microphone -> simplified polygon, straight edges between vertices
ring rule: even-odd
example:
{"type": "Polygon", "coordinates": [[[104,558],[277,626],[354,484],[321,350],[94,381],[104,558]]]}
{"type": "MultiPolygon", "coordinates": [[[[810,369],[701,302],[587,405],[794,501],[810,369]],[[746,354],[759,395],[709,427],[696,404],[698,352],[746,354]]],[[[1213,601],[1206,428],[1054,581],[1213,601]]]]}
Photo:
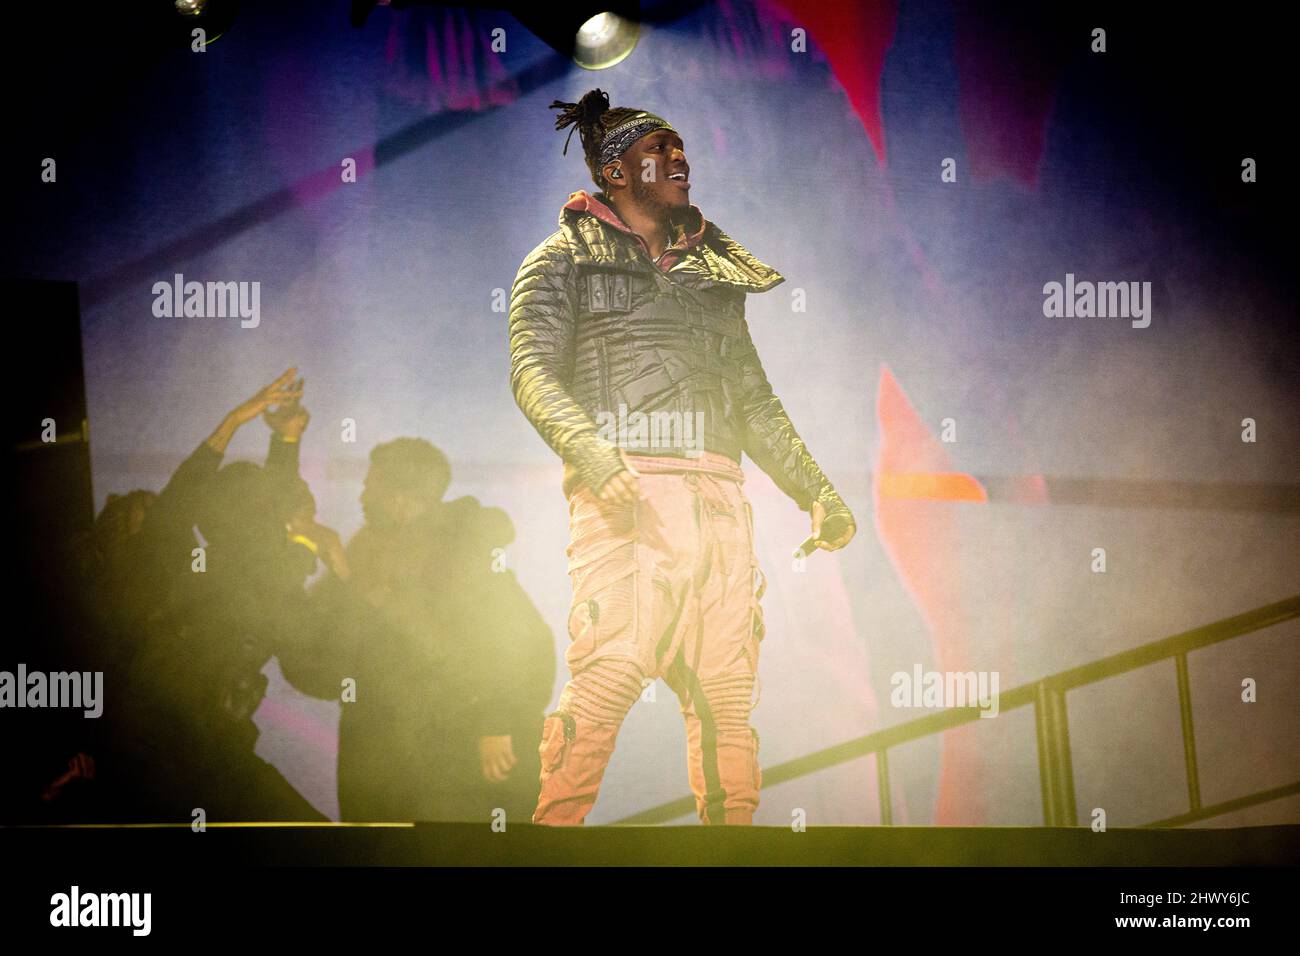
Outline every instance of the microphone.
{"type": "Polygon", "coordinates": [[[835,541],[846,532],[850,523],[848,519],[840,514],[824,519],[819,536],[810,535],[795,551],[793,555],[806,557],[822,549],[816,547],[816,540],[829,541],[835,541]]]}

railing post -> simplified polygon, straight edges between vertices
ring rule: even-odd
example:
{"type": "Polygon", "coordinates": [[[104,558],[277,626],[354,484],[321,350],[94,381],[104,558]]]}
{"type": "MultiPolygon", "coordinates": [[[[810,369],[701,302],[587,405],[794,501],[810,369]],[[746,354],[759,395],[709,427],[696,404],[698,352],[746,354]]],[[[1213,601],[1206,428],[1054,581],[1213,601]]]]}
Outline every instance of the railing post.
{"type": "Polygon", "coordinates": [[[882,747],[876,751],[876,757],[881,821],[881,825],[892,826],[892,802],[887,755],[887,750],[882,747]]]}
{"type": "Polygon", "coordinates": [[[1180,652],[1175,657],[1182,732],[1190,810],[1195,812],[1201,809],[1201,799],[1199,787],[1199,777],[1193,728],[1192,709],[1190,698],[1190,684],[1186,652],[1180,652]]]}
{"type": "Polygon", "coordinates": [[[1045,826],[1078,826],[1068,731],[1068,721],[1063,692],[1050,685],[1048,681],[1041,681],[1035,687],[1035,717],[1045,826]]]}
{"type": "Polygon", "coordinates": [[[1072,760],[1069,735],[1068,714],[1064,691],[1052,690],[1052,701],[1055,712],[1054,726],[1056,731],[1057,751],[1057,765],[1059,785],[1058,792],[1060,796],[1060,825],[1075,827],[1078,823],[1072,767],[1072,760]]]}
{"type": "Polygon", "coordinates": [[[1053,753],[1050,744],[1050,731],[1048,725],[1050,718],[1047,703],[1047,691],[1045,682],[1040,682],[1035,688],[1034,712],[1044,825],[1050,827],[1056,825],[1055,810],[1053,753]]]}

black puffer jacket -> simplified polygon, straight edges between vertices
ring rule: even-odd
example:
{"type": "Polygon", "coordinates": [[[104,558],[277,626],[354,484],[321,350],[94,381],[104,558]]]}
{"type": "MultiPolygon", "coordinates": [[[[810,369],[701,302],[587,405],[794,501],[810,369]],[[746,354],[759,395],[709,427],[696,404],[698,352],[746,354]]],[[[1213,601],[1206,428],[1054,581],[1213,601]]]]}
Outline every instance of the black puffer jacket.
{"type": "MultiPolygon", "coordinates": [[[[745,452],[805,511],[820,500],[829,514],[852,515],[803,443],[764,374],[744,316],[745,294],[770,290],[785,279],[712,224],[704,222],[704,235],[665,273],[654,265],[636,238],[605,223],[588,211],[564,208],[559,229],[525,257],[513,285],[509,318],[512,387],[516,401],[544,439],[595,490],[622,467],[609,425],[621,413],[641,413],[668,423],[678,415],[700,424],[698,447],[739,461],[745,452]]],[[[682,447],[624,447],[637,454],[683,456],[682,447]]],[[[698,219],[687,227],[694,233],[701,224],[698,219]]]]}

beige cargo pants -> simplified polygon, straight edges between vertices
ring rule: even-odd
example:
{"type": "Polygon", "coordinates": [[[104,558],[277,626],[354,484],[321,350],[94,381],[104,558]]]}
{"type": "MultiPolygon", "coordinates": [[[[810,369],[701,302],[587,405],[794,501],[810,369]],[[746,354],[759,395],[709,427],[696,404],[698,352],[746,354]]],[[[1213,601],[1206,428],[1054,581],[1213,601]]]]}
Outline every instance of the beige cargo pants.
{"type": "Polygon", "coordinates": [[[595,801],[623,719],[649,682],[662,676],[678,697],[686,724],[688,779],[704,824],[751,824],[761,784],[757,734],[750,724],[763,628],[760,603],[765,584],[754,553],[751,508],[742,491],[743,472],[732,459],[706,452],[697,459],[627,456],[639,474],[640,501],[630,506],[607,505],[581,483],[569,490],[570,520],[569,570],[573,591],[566,658],[571,674],[555,711],[546,718],[541,745],[540,795],[533,823],[580,825],[595,801]]]}

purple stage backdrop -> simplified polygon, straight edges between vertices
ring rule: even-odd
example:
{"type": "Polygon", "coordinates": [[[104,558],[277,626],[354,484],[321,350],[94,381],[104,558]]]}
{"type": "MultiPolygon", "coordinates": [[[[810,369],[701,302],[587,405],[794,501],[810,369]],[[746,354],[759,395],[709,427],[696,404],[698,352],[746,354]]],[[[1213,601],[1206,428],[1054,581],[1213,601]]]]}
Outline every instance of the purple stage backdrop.
{"type": "MultiPolygon", "coordinates": [[[[769,378],[813,452],[859,517],[861,533],[846,551],[792,561],[808,521],[751,462],[745,466],[767,592],[756,723],[767,767],[933,712],[899,704],[896,674],[951,670],[995,673],[1002,689],[1287,597],[1296,591],[1297,510],[1240,505],[1252,487],[1294,483],[1300,420],[1295,383],[1294,278],[1241,173],[1255,146],[1189,121],[1204,75],[1150,76],[1131,38],[1111,32],[1111,53],[1093,53],[1092,22],[1042,32],[1032,11],[993,26],[963,4],[912,2],[825,9],[809,3],[717,3],[644,30],[631,57],[596,74],[567,63],[506,13],[448,8],[378,9],[361,30],[348,27],[346,1],[247,5],[232,29],[200,55],[180,50],[156,65],[60,164],[60,185],[27,205],[37,223],[19,257],[28,275],[80,282],[95,501],[138,487],[156,489],[236,402],[292,364],[304,375],[311,419],[301,459],[324,521],[347,537],[362,524],[358,496],[372,446],[404,434],[430,438],[453,462],[452,496],[469,494],[509,512],[519,533],[506,558],[565,648],[569,592],[560,466],[512,401],[504,306],[519,261],[554,229],[562,202],[590,182],[577,149],[564,158],[548,104],[601,86],[614,102],[664,114],[683,135],[699,208],[788,281],[748,300],[747,317],[769,378]],[[181,280],[259,283],[256,318],[157,317],[153,285],[181,280]],[[1123,283],[1133,294],[1124,314],[1100,318],[1053,306],[1051,282],[1072,306],[1086,283],[1123,283]],[[490,50],[493,29],[504,29],[505,51],[490,50]]],[[[1189,662],[1205,804],[1296,780],[1300,766],[1294,621],[1193,654],[1189,662]],[[1260,682],[1258,703],[1240,702],[1244,678],[1260,682]]],[[[1112,827],[1145,823],[1186,809],[1174,665],[1169,660],[1071,694],[1068,713],[1080,818],[1104,805],[1112,827]]],[[[1027,707],[899,748],[889,760],[895,824],[1034,824],[1043,821],[1033,715],[1027,707]]],[[[629,715],[590,823],[611,822],[687,794],[684,731],[676,699],[663,683],[629,715]]],[[[271,664],[259,748],[317,808],[334,817],[338,705],[298,695],[271,664]]],[[[797,808],[818,825],[880,822],[875,760],[861,757],[766,789],[755,823],[788,825],[797,808]]],[[[1208,825],[1300,821],[1300,797],[1211,820],[1208,825]]],[[[254,423],[240,433],[228,456],[261,459],[266,429],[254,423]]]]}

